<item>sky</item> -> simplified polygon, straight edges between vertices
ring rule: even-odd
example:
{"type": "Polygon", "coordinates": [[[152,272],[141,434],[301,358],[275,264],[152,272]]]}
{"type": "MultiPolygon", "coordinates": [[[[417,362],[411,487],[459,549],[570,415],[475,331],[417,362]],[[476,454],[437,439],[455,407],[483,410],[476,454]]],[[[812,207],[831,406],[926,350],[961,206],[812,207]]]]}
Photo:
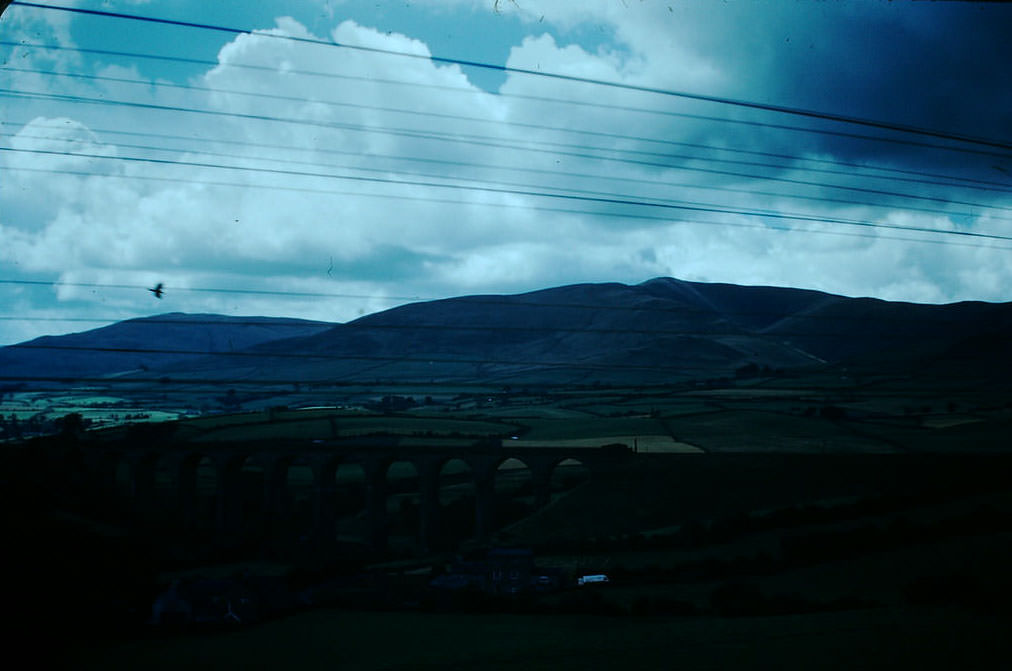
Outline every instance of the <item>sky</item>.
{"type": "Polygon", "coordinates": [[[44,4],[200,24],[202,29],[12,3],[0,22],[0,344],[92,328],[117,320],[167,312],[283,316],[342,322],[410,301],[480,293],[512,293],[580,282],[641,282],[654,277],[809,288],[847,295],[919,302],[1008,301],[1012,280],[1012,6],[1002,3],[866,2],[704,2],[700,0],[251,0],[216,4],[198,0],[55,0],[44,4]],[[841,116],[884,122],[884,126],[839,122],[841,116]],[[768,106],[819,112],[811,116],[768,110],[768,106]],[[162,299],[145,289],[163,283],[162,299]]]}

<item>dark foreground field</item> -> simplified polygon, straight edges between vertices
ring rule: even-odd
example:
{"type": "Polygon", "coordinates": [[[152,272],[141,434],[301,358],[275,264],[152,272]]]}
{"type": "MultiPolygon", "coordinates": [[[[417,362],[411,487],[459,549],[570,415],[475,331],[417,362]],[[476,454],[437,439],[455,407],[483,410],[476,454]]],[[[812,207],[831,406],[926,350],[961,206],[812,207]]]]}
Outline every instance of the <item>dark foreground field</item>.
{"type": "MultiPolygon", "coordinates": [[[[623,442],[639,449],[612,471],[554,492],[547,507],[535,509],[529,490],[507,487],[499,503],[504,515],[490,544],[531,548],[538,565],[573,574],[588,571],[609,573],[609,586],[589,593],[573,586],[528,601],[442,603],[426,589],[430,576],[451,558],[422,553],[408,541],[397,557],[416,571],[408,577],[368,561],[342,569],[383,574],[410,589],[350,607],[344,595],[233,630],[162,632],[144,624],[154,599],[181,563],[178,544],[154,527],[131,528],[112,510],[102,513],[57,487],[29,443],[7,447],[0,482],[9,585],[6,605],[26,634],[15,628],[11,640],[29,642],[35,659],[71,669],[390,668],[416,669],[759,668],[989,668],[1012,652],[1006,633],[1012,620],[1012,501],[1009,398],[1006,391],[955,392],[918,384],[913,389],[800,391],[749,379],[728,382],[728,388],[639,393],[602,389],[543,398],[517,393],[438,400],[402,411],[375,409],[266,410],[181,421],[173,440],[241,441],[257,436],[342,439],[384,430],[401,442],[440,443],[459,450],[494,437],[519,449],[542,450],[623,442]]],[[[445,519],[472,520],[473,489],[450,476],[440,493],[445,519]]],[[[405,524],[392,530],[409,541],[416,528],[417,486],[391,497],[390,512],[405,524]]],[[[241,561],[265,559],[208,552],[186,565],[190,572],[231,575],[241,561]]],[[[102,449],[104,440],[130,440],[134,427],[85,433],[80,449],[102,449]]],[[[281,573],[298,574],[300,558],[277,556],[281,573]]],[[[337,529],[353,531],[364,518],[353,510],[337,529]]]]}
{"type": "MultiPolygon", "coordinates": [[[[31,509],[33,488],[20,483],[20,523],[8,526],[14,599],[8,601],[31,629],[35,659],[71,669],[139,669],[324,668],[367,669],[810,668],[988,668],[1011,653],[1008,560],[1012,555],[1012,490],[1006,481],[1012,459],[998,455],[893,455],[643,455],[610,477],[578,487],[535,514],[500,531],[500,541],[534,547],[538,565],[608,572],[613,580],[603,589],[572,588],[533,599],[437,604],[418,592],[354,608],[324,605],[235,629],[160,631],[147,626],[106,621],[108,601],[151,587],[158,558],[141,556],[127,537],[99,525],[86,532],[58,510],[31,509]],[[46,645],[35,644],[40,631],[47,635],[46,645]]],[[[401,576],[424,590],[428,575],[401,576]]],[[[418,557],[415,566],[435,565],[439,558],[418,557]]]]}
{"type": "Polygon", "coordinates": [[[241,668],[442,669],[746,669],[769,668],[826,669],[993,669],[1012,652],[1008,619],[956,610],[896,608],[794,616],[738,618],[696,617],[639,618],[594,616],[481,615],[351,612],[330,609],[309,612],[249,629],[213,636],[189,636],[74,645],[64,656],[71,669],[237,669],[241,668]]]}

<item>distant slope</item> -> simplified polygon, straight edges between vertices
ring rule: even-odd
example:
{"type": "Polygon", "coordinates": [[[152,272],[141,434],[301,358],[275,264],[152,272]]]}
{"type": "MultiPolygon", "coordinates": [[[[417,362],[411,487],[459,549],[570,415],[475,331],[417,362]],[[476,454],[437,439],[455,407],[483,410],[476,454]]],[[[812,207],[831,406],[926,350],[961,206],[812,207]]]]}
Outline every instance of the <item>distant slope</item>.
{"type": "Polygon", "coordinates": [[[90,377],[115,375],[137,370],[152,370],[202,358],[208,353],[238,351],[275,339],[309,335],[331,328],[331,324],[298,319],[255,317],[234,317],[210,314],[169,313],[145,318],[132,319],[89,331],[59,336],[46,336],[12,346],[0,348],[0,377],[90,377]],[[196,355],[183,353],[192,351],[201,353],[196,355]]]}
{"type": "Polygon", "coordinates": [[[1012,334],[1012,304],[963,303],[948,306],[918,305],[839,296],[808,290],[688,282],[660,277],[634,286],[613,283],[572,285],[515,295],[470,296],[405,305],[378,313],[312,335],[268,342],[250,349],[259,357],[207,358],[185,373],[203,377],[357,381],[529,383],[652,383],[733,375],[736,369],[752,361],[773,368],[793,368],[842,363],[912,367],[926,357],[952,355],[967,338],[995,338],[1012,334]]]}
{"type": "Polygon", "coordinates": [[[224,317],[166,315],[157,330],[138,319],[82,334],[37,340],[32,343],[204,351],[210,355],[50,352],[8,348],[0,352],[0,367],[15,362],[21,371],[60,370],[73,375],[119,374],[148,368],[125,376],[150,377],[153,371],[176,379],[269,380],[365,382],[476,382],[500,384],[645,384],[729,376],[750,362],[773,369],[819,368],[837,364],[905,376],[912,371],[933,370],[945,375],[982,374],[998,380],[1012,367],[1006,344],[1012,331],[1012,304],[962,303],[947,305],[923,305],[838,296],[811,290],[702,283],[660,277],[634,286],[615,283],[570,285],[515,295],[469,296],[409,304],[340,324],[247,318],[241,325],[224,317]]]}
{"type": "Polygon", "coordinates": [[[1012,340],[1012,303],[994,304],[979,302],[966,302],[944,305],[930,305],[883,301],[869,298],[853,298],[820,304],[785,317],[763,330],[764,334],[783,337],[804,350],[829,361],[872,366],[908,366],[931,362],[940,357],[964,356],[984,364],[990,360],[996,364],[1009,355],[993,349],[989,352],[976,348],[973,341],[1012,340]]]}
{"type": "Polygon", "coordinates": [[[282,368],[286,379],[315,380],[473,381],[519,383],[659,382],[674,377],[722,375],[755,358],[776,366],[797,366],[812,360],[793,348],[753,334],[692,292],[690,284],[671,280],[676,291],[668,293],[654,285],[590,284],[574,285],[509,296],[472,296],[411,304],[374,314],[311,336],[275,341],[253,348],[263,359],[226,362],[217,357],[200,362],[193,374],[200,377],[220,375],[224,378],[276,378],[282,368]]]}

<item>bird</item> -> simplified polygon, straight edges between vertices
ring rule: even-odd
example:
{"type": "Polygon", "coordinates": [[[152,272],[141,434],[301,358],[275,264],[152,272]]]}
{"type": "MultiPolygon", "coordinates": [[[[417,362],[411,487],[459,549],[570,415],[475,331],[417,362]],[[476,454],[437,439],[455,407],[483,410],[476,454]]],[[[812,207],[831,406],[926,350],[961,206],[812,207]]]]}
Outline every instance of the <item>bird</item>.
{"type": "Polygon", "coordinates": [[[148,291],[152,292],[156,298],[161,299],[163,292],[163,283],[159,282],[154,288],[149,288],[148,291]]]}

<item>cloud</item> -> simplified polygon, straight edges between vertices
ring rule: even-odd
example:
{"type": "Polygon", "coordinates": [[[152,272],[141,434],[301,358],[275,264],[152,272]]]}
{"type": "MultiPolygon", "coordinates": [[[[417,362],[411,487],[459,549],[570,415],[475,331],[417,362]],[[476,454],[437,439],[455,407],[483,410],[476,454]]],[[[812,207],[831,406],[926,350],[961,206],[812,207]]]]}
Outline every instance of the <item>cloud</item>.
{"type": "MultiPolygon", "coordinates": [[[[415,54],[411,59],[284,40],[278,36],[318,37],[296,18],[281,17],[265,30],[228,40],[217,49],[217,63],[182,81],[146,77],[133,65],[65,56],[56,69],[140,82],[55,78],[27,72],[12,75],[16,88],[102,100],[100,104],[17,102],[7,114],[16,132],[0,156],[6,177],[0,191],[0,258],[23,277],[101,284],[167,285],[166,302],[153,307],[148,293],[64,287],[36,300],[37,310],[51,310],[55,298],[69,310],[83,310],[91,302],[126,313],[165,309],[346,319],[393,304],[392,296],[518,291],[577,281],[642,281],[654,276],[793,286],[906,300],[1004,299],[1010,279],[1006,252],[986,240],[952,240],[984,246],[917,244],[892,239],[927,235],[825,222],[820,219],[1012,234],[1010,207],[1007,193],[908,181],[912,170],[996,180],[988,158],[697,118],[716,115],[739,121],[809,123],[664,96],[510,73],[496,95],[476,87],[458,65],[431,62],[429,45],[414,37],[343,20],[326,35],[338,43],[415,54]],[[372,296],[376,298],[281,298],[185,291],[212,287],[372,296]],[[721,208],[811,217],[811,221],[715,212],[721,208]],[[115,100],[208,111],[203,114],[108,104],[115,100]],[[908,170],[893,174],[834,164],[838,160],[908,170]],[[67,156],[32,154],[24,150],[65,151],[67,156]]],[[[875,10],[884,23],[862,31],[857,16],[835,6],[800,13],[743,4],[720,12],[700,4],[589,2],[517,3],[531,31],[509,54],[507,66],[630,84],[688,90],[937,125],[956,95],[945,91],[972,86],[987,109],[961,110],[957,117],[982,133],[996,131],[1010,108],[991,67],[967,73],[959,85],[913,71],[918,60],[950,78],[968,65],[965,56],[935,53],[946,38],[982,53],[964,34],[946,36],[945,23],[962,32],[982,23],[963,13],[875,10]],[[887,35],[900,35],[912,51],[900,63],[867,55],[872,48],[888,56],[887,35]],[[914,92],[928,109],[905,109],[899,99],[914,92]],[[594,26],[602,26],[603,42],[580,38],[594,26]]],[[[40,69],[55,68],[42,51],[9,51],[40,69]]],[[[46,23],[54,38],[70,44],[69,26],[46,23]]],[[[984,41],[995,39],[999,29],[982,25],[984,41]]],[[[20,32],[36,29],[21,18],[20,32]]]]}

